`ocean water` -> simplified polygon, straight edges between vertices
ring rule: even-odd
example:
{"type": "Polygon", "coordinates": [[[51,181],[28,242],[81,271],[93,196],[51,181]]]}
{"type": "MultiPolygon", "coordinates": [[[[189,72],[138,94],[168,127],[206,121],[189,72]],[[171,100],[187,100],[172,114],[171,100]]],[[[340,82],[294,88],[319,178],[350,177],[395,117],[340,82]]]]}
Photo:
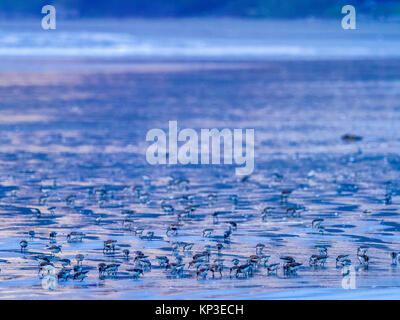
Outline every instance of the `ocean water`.
{"type": "Polygon", "coordinates": [[[210,22],[186,20],[187,28],[174,21],[139,21],[128,24],[125,31],[118,22],[98,23],[70,23],[66,31],[59,22],[56,39],[32,29],[32,24],[9,23],[7,34],[1,37],[0,91],[0,298],[55,299],[324,299],[399,298],[400,266],[391,265],[390,251],[400,251],[399,184],[400,62],[398,58],[399,30],[385,23],[369,24],[352,38],[342,32],[334,22],[244,22],[236,21],[210,22]],[[149,165],[145,158],[147,131],[154,128],[167,129],[169,120],[177,120],[179,128],[255,129],[255,171],[246,181],[235,175],[235,165],[149,165]],[[280,256],[290,255],[302,264],[296,275],[285,275],[280,267],[276,275],[268,275],[264,266],[259,266],[252,277],[238,278],[228,276],[233,257],[245,263],[259,242],[263,244],[270,263],[281,263],[280,256]],[[84,280],[55,281],[38,273],[38,256],[45,255],[52,260],[57,272],[61,270],[60,259],[69,258],[74,266],[77,253],[84,254],[83,268],[89,272],[84,280]],[[188,268],[192,255],[210,249],[211,260],[224,259],[223,277],[197,279],[194,267],[188,268]],[[177,252],[182,258],[186,268],[180,278],[157,266],[156,256],[168,256],[172,262],[177,252]],[[134,253],[138,249],[148,257],[154,267],[137,280],[133,279],[128,270],[134,267],[134,253]],[[328,258],[324,267],[310,267],[308,258],[317,252],[316,244],[328,247],[328,258]],[[335,264],[336,256],[348,253],[353,269],[352,278],[345,278],[335,264]],[[119,270],[115,276],[98,277],[98,263],[119,263],[119,270]],[[138,27],[141,46],[148,39],[150,49],[145,53],[132,44],[131,25],[138,27]],[[360,245],[368,246],[369,268],[360,267],[356,252],[360,245]],[[117,240],[115,254],[103,254],[103,240],[117,240]],[[230,220],[238,223],[228,243],[222,238],[230,220]],[[82,242],[69,243],[66,236],[73,231],[85,233],[82,242]],[[269,46],[261,41],[265,32],[273,36],[272,26],[279,32],[269,46]],[[177,242],[193,243],[192,251],[172,250],[177,242]],[[177,236],[168,236],[165,232],[171,223],[181,224],[177,236]],[[312,220],[323,217],[323,232],[312,227],[312,220]],[[155,232],[152,240],[141,238],[136,231],[155,232]],[[342,141],[345,134],[361,136],[361,141],[342,141]],[[61,252],[51,255],[48,245],[61,245],[61,252]],[[162,200],[176,209],[170,214],[162,209],[162,200]],[[197,208],[189,217],[182,213],[189,204],[197,208]],[[213,228],[213,235],[208,238],[201,236],[205,228],[213,228]],[[281,199],[282,190],[292,190],[287,202],[281,199]],[[290,216],[286,209],[296,207],[300,215],[290,216]],[[28,248],[21,253],[20,240],[28,240],[28,248]],[[274,207],[263,220],[261,213],[265,207],[274,207]],[[231,29],[231,47],[224,42],[231,29]],[[58,232],[55,241],[48,238],[51,231],[58,232]],[[190,41],[202,43],[201,49],[195,49],[190,41]],[[376,48],[376,36],[386,45],[376,48]],[[121,252],[130,249],[130,258],[126,259],[121,252]],[[313,30],[308,24],[321,26],[326,29],[313,30]],[[128,221],[124,210],[134,210],[128,221]],[[216,249],[218,242],[224,246],[219,255],[216,249]],[[168,41],[172,42],[170,49],[161,50],[168,41]],[[251,45],[256,45],[259,54],[254,55],[251,45]],[[217,222],[211,214],[220,212],[217,222]],[[129,49],[116,52],[125,44],[129,49]],[[390,192],[391,201],[384,200],[390,192]],[[34,238],[27,233],[35,230],[34,238]]]}

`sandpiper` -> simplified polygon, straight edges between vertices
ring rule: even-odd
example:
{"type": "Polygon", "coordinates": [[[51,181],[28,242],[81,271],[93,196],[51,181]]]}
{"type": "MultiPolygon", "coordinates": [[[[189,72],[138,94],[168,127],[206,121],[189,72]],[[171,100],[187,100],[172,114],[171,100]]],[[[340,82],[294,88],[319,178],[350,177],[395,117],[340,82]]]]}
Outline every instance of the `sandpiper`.
{"type": "Polygon", "coordinates": [[[195,243],[183,243],[183,251],[188,251],[192,250],[192,248],[194,244],[195,243]]]}
{"type": "Polygon", "coordinates": [[[77,263],[77,265],[81,265],[84,259],[85,258],[83,254],[76,254],[75,258],[77,263]]]}
{"type": "Polygon", "coordinates": [[[104,241],[103,253],[114,253],[115,251],[115,245],[117,241],[115,240],[108,240],[104,241]]]}
{"type": "Polygon", "coordinates": [[[399,258],[399,252],[391,252],[390,254],[392,261],[392,265],[397,265],[399,258]]]}
{"type": "Polygon", "coordinates": [[[240,259],[235,258],[233,260],[232,258],[232,263],[233,263],[232,267],[230,269],[230,276],[234,270],[235,274],[236,274],[236,272],[239,267],[239,265],[238,267],[240,261],[238,260],[240,259]]]}
{"type": "Polygon", "coordinates": [[[50,241],[55,241],[57,234],[57,232],[53,231],[49,233],[49,237],[50,241]]]}
{"type": "Polygon", "coordinates": [[[325,220],[321,218],[317,218],[313,220],[312,223],[312,228],[315,229],[319,229],[321,227],[321,223],[325,220]]]}
{"type": "Polygon", "coordinates": [[[287,202],[288,198],[292,192],[292,190],[282,190],[281,193],[281,202],[287,202]]]}
{"type": "Polygon", "coordinates": [[[327,256],[325,255],[318,255],[314,254],[310,257],[309,261],[309,265],[315,267],[319,266],[322,267],[323,267],[326,262],[327,258],[327,256]]]}
{"type": "Polygon", "coordinates": [[[262,220],[265,221],[268,217],[270,213],[271,213],[273,209],[275,209],[274,207],[268,206],[264,208],[261,213],[262,220]]]}
{"type": "Polygon", "coordinates": [[[133,268],[131,269],[127,269],[127,271],[131,274],[132,278],[136,280],[139,279],[140,276],[144,274],[142,269],[138,268],[133,268]]]}
{"type": "Polygon", "coordinates": [[[143,240],[152,240],[154,237],[154,232],[152,231],[148,231],[145,235],[141,235],[139,238],[143,240]]]}
{"type": "Polygon", "coordinates": [[[166,234],[168,236],[176,236],[178,234],[178,230],[180,225],[178,224],[171,224],[168,228],[166,234]]]}
{"type": "Polygon", "coordinates": [[[226,223],[230,226],[229,227],[232,231],[236,231],[237,229],[237,223],[233,221],[229,221],[226,223]]]}
{"type": "Polygon", "coordinates": [[[60,259],[59,261],[63,267],[70,265],[71,262],[70,259],[64,258],[65,259],[60,259]]]}
{"type": "Polygon", "coordinates": [[[83,281],[83,279],[87,276],[88,270],[83,270],[79,272],[75,272],[73,278],[75,280],[83,281]]]}
{"type": "Polygon", "coordinates": [[[289,207],[288,209],[287,207],[286,213],[287,211],[287,215],[294,218],[294,217],[298,217],[299,215],[297,209],[294,207],[289,207]]]}
{"type": "Polygon", "coordinates": [[[209,266],[202,266],[204,267],[199,267],[196,272],[196,276],[198,280],[200,276],[201,279],[206,279],[208,273],[210,269],[209,266]]]}
{"type": "Polygon", "coordinates": [[[242,275],[247,278],[248,277],[253,275],[253,265],[248,263],[241,265],[236,269],[236,278],[239,277],[240,274],[244,274],[242,275]]]}
{"type": "Polygon", "coordinates": [[[272,263],[274,264],[265,265],[265,266],[267,269],[267,274],[269,275],[273,273],[277,273],[277,271],[279,268],[280,264],[278,263],[272,263]]]}
{"type": "Polygon", "coordinates": [[[284,274],[287,275],[294,275],[296,274],[298,269],[301,267],[302,263],[294,262],[290,262],[292,263],[288,263],[284,264],[283,269],[284,274]]]}
{"type": "Polygon", "coordinates": [[[183,276],[183,272],[185,264],[173,263],[168,263],[166,267],[166,270],[168,270],[171,276],[177,276],[181,277],[183,276]]]}
{"type": "Polygon", "coordinates": [[[362,245],[364,246],[360,246],[357,250],[357,257],[361,266],[363,266],[365,269],[368,268],[369,262],[369,257],[367,256],[367,252],[369,247],[362,245]]]}
{"type": "Polygon", "coordinates": [[[35,208],[31,208],[31,212],[35,214],[36,216],[36,217],[40,218],[41,216],[41,211],[39,209],[35,208]]]}
{"type": "Polygon", "coordinates": [[[123,252],[124,257],[127,259],[129,258],[130,253],[129,249],[124,249],[123,252]]]}
{"type": "Polygon", "coordinates": [[[106,265],[104,272],[108,274],[107,275],[115,276],[118,271],[118,269],[120,265],[119,264],[111,263],[113,264],[106,265]]]}
{"type": "Polygon", "coordinates": [[[164,256],[156,256],[156,258],[158,262],[160,267],[166,267],[169,262],[169,261],[168,257],[164,256]]]}
{"type": "Polygon", "coordinates": [[[69,268],[63,268],[58,272],[57,277],[59,281],[67,281],[70,276],[71,271],[73,270],[69,268]]]}
{"type": "Polygon", "coordinates": [[[25,251],[28,245],[28,242],[25,240],[21,240],[20,242],[21,252],[25,251]]]}
{"type": "Polygon", "coordinates": [[[202,236],[205,237],[211,237],[212,233],[213,233],[213,229],[209,228],[205,229],[204,229],[202,233],[202,236]]]}
{"type": "Polygon", "coordinates": [[[256,254],[258,255],[262,255],[262,251],[264,250],[265,246],[265,244],[259,243],[256,245],[256,254]]]}
{"type": "Polygon", "coordinates": [[[225,231],[224,234],[224,240],[225,242],[229,242],[230,240],[230,238],[232,234],[232,229],[229,229],[225,231]]]}
{"type": "Polygon", "coordinates": [[[77,232],[73,231],[74,232],[70,232],[67,236],[67,242],[81,242],[85,234],[81,232],[77,232]]]}
{"type": "Polygon", "coordinates": [[[99,263],[98,266],[98,270],[100,278],[102,276],[103,276],[106,270],[107,265],[104,263],[99,263]]]}
{"type": "Polygon", "coordinates": [[[336,259],[336,267],[342,267],[347,265],[351,265],[351,260],[349,259],[349,255],[339,255],[336,259]]]}

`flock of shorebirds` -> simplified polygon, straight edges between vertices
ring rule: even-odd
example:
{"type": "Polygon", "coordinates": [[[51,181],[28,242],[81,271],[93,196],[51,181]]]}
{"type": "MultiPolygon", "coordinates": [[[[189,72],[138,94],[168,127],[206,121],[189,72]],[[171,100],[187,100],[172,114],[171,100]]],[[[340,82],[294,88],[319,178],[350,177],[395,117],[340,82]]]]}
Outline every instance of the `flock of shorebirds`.
{"type": "MultiPolygon", "coordinates": [[[[84,253],[76,254],[75,259],[62,258],[62,245],[58,244],[59,237],[55,231],[48,233],[48,243],[45,249],[47,253],[32,255],[38,263],[38,269],[40,277],[45,277],[51,275],[58,281],[76,280],[81,281],[86,277],[89,271],[98,273],[99,278],[113,278],[118,276],[120,266],[125,263],[123,272],[133,279],[138,279],[153,269],[163,270],[168,277],[184,278],[192,277],[200,280],[218,278],[250,278],[255,272],[268,276],[281,274],[285,277],[295,276],[300,268],[324,268],[329,258],[328,253],[329,245],[315,245],[315,254],[311,255],[308,261],[302,263],[297,261],[291,256],[278,256],[275,262],[270,261],[271,256],[264,253],[266,245],[259,242],[248,257],[234,258],[224,262],[224,257],[229,256],[226,251],[237,228],[239,223],[235,221],[219,221],[220,212],[216,211],[211,213],[214,224],[222,224],[226,227],[222,237],[214,237],[212,228],[203,229],[201,237],[213,239],[212,244],[205,245],[203,250],[193,252],[194,243],[175,240],[186,220],[194,216],[199,205],[194,205],[190,195],[183,195],[180,199],[184,209],[176,210],[169,200],[160,201],[161,210],[167,215],[176,216],[176,222],[167,226],[165,234],[171,247],[169,255],[149,256],[141,250],[131,251],[125,247],[120,247],[117,240],[111,239],[104,241],[102,251],[105,261],[98,263],[96,271],[84,264],[87,257],[84,253]]],[[[134,223],[135,210],[121,210],[122,224],[128,227],[135,237],[150,241],[156,238],[153,231],[144,232],[143,228],[134,223]]],[[[287,215],[294,217],[298,216],[303,208],[289,206],[288,200],[292,190],[282,190],[279,203],[286,208],[287,215]]],[[[368,246],[360,246],[355,253],[358,261],[356,263],[359,267],[367,269],[369,265],[368,246]]],[[[342,275],[346,274],[346,268],[352,264],[349,254],[344,254],[331,259],[335,262],[336,267],[343,270],[342,275]]],[[[19,242],[21,254],[28,254],[30,241],[36,237],[35,231],[31,229],[28,233],[30,239],[24,239],[19,242]]],[[[86,234],[74,231],[66,235],[66,241],[71,244],[85,241],[86,234]]],[[[310,226],[317,233],[324,233],[323,218],[317,218],[312,221],[310,226]]],[[[148,197],[147,191],[137,185],[132,190],[139,200],[145,202],[148,197]]],[[[101,204],[106,201],[107,189],[93,190],[96,200],[101,204]]],[[[260,220],[266,220],[274,207],[267,207],[260,211],[260,220]]],[[[400,252],[391,252],[390,257],[395,266],[400,260],[400,252]]],[[[75,195],[70,195],[64,200],[68,206],[74,207],[75,195]]],[[[189,182],[171,178],[170,187],[189,182]]],[[[208,201],[217,201],[218,195],[213,193],[208,195],[208,201]]],[[[239,203],[237,195],[231,195],[230,200],[235,204],[239,203]]],[[[41,216],[40,209],[34,208],[31,213],[41,216]]],[[[386,201],[391,200],[390,189],[385,197],[386,201]]],[[[54,212],[56,207],[50,207],[49,212],[54,212]]],[[[42,198],[38,200],[43,204],[46,200],[42,198]]]]}

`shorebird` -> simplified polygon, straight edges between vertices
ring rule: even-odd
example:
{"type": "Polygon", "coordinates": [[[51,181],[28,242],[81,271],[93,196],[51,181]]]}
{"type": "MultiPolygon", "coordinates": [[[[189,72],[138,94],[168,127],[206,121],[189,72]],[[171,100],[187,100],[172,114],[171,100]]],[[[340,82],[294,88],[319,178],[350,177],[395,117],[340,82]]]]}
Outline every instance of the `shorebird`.
{"type": "Polygon", "coordinates": [[[229,225],[229,229],[233,230],[231,231],[236,231],[237,229],[237,223],[233,221],[228,221],[227,224],[229,225]]]}
{"type": "Polygon", "coordinates": [[[339,255],[336,259],[336,267],[343,267],[347,265],[351,265],[351,261],[348,257],[350,256],[348,255],[339,255]]]}
{"type": "Polygon", "coordinates": [[[70,194],[72,195],[67,196],[65,200],[66,201],[66,205],[70,207],[73,207],[75,203],[76,196],[74,194],[70,194]]]}
{"type": "Polygon", "coordinates": [[[41,216],[41,211],[39,209],[35,208],[31,208],[31,212],[34,213],[39,219],[41,216]]]}
{"type": "Polygon", "coordinates": [[[124,257],[127,259],[129,258],[130,252],[128,249],[124,249],[123,252],[124,257]]]}
{"type": "Polygon", "coordinates": [[[310,257],[309,262],[310,266],[318,267],[317,266],[323,267],[326,262],[327,258],[327,256],[325,255],[316,255],[314,254],[310,257]]]}
{"type": "Polygon", "coordinates": [[[59,281],[67,281],[70,276],[71,271],[73,270],[69,268],[63,268],[58,272],[57,277],[59,281]]]}
{"type": "Polygon", "coordinates": [[[115,251],[115,245],[117,241],[115,240],[108,240],[104,241],[103,253],[114,253],[115,251]]]}
{"type": "Polygon", "coordinates": [[[284,264],[283,269],[284,274],[287,275],[294,275],[298,272],[296,271],[301,267],[302,263],[292,262],[290,263],[288,263],[284,264]]]}
{"type": "Polygon", "coordinates": [[[234,271],[236,275],[236,272],[239,267],[239,262],[240,262],[237,258],[233,258],[235,259],[232,259],[233,266],[230,269],[230,276],[232,273],[232,271],[234,271]]]}
{"type": "Polygon", "coordinates": [[[194,244],[195,243],[183,243],[183,251],[190,251],[192,248],[194,244]]]}
{"type": "Polygon", "coordinates": [[[269,207],[265,207],[262,211],[261,216],[263,221],[265,221],[274,208],[274,207],[267,206],[269,207]]]}
{"type": "Polygon", "coordinates": [[[280,259],[284,261],[286,263],[294,263],[295,261],[295,259],[293,257],[289,256],[281,256],[280,259]]]}
{"type": "Polygon", "coordinates": [[[292,192],[292,190],[282,190],[281,193],[281,202],[287,202],[288,198],[292,192]]]}
{"type": "Polygon", "coordinates": [[[71,262],[70,259],[64,258],[65,259],[60,259],[59,261],[63,267],[65,267],[69,265],[70,265],[71,262]]]}
{"type": "Polygon", "coordinates": [[[229,242],[230,240],[230,238],[232,234],[232,229],[228,229],[228,230],[224,232],[224,237],[223,235],[224,239],[224,242],[229,242]]]}
{"type": "Polygon", "coordinates": [[[215,211],[215,213],[214,211],[212,215],[213,219],[213,223],[215,224],[218,224],[219,222],[218,216],[219,216],[221,212],[217,211],[215,211]]]}
{"type": "Polygon", "coordinates": [[[286,213],[287,211],[287,215],[289,215],[291,217],[296,217],[298,216],[297,209],[294,207],[289,207],[288,209],[287,207],[286,213]]]}
{"type": "Polygon", "coordinates": [[[84,259],[85,258],[83,254],[78,254],[75,256],[76,262],[77,260],[77,265],[81,265],[84,259]]]}
{"type": "Polygon", "coordinates": [[[204,229],[202,233],[202,236],[205,237],[211,237],[212,233],[213,233],[213,229],[209,228],[205,229],[204,229]]]}
{"type": "Polygon", "coordinates": [[[369,258],[367,255],[368,246],[360,246],[357,251],[357,257],[361,266],[363,266],[365,269],[368,268],[369,262],[369,258]]]}
{"type": "Polygon", "coordinates": [[[260,243],[259,242],[256,246],[256,254],[258,255],[262,255],[262,251],[264,250],[265,246],[264,244],[260,243]]]}
{"type": "Polygon", "coordinates": [[[53,264],[51,263],[41,263],[39,267],[39,271],[40,277],[45,277],[47,275],[54,275],[55,271],[55,268],[53,264]]]}
{"type": "Polygon", "coordinates": [[[103,276],[105,272],[107,265],[104,263],[100,263],[99,262],[98,267],[99,276],[103,276]]]}
{"type": "Polygon", "coordinates": [[[274,264],[265,265],[265,266],[267,269],[267,274],[269,275],[273,273],[275,273],[276,274],[278,269],[279,269],[280,264],[278,263],[272,263],[274,264]]]}
{"type": "Polygon", "coordinates": [[[148,231],[145,235],[141,235],[139,238],[143,240],[152,240],[154,237],[154,232],[152,231],[148,231]]]}
{"type": "Polygon", "coordinates": [[[236,270],[236,278],[239,277],[240,274],[244,274],[242,275],[247,278],[248,277],[253,275],[253,265],[249,263],[245,263],[247,264],[240,265],[236,270]]]}
{"type": "Polygon", "coordinates": [[[312,223],[312,228],[315,229],[320,229],[321,225],[321,223],[325,220],[321,218],[317,218],[313,220],[312,223]]]}
{"type": "Polygon", "coordinates": [[[230,195],[229,199],[232,201],[234,205],[237,205],[238,203],[238,196],[235,194],[231,194],[233,195],[230,195]]]}
{"type": "Polygon", "coordinates": [[[160,267],[166,267],[169,262],[169,261],[168,257],[164,256],[156,256],[156,258],[158,262],[160,267]]]}
{"type": "Polygon", "coordinates": [[[74,232],[70,232],[67,236],[67,242],[81,242],[85,234],[81,232],[77,232],[73,231],[74,232]]]}
{"type": "Polygon", "coordinates": [[[55,241],[57,234],[57,232],[53,231],[52,232],[51,231],[49,235],[50,241],[55,241]]]}
{"type": "Polygon", "coordinates": [[[61,245],[53,245],[51,246],[47,246],[47,248],[53,255],[59,253],[61,250],[61,245]]]}
{"type": "Polygon", "coordinates": [[[168,228],[166,234],[168,236],[176,236],[178,234],[178,230],[180,225],[178,224],[171,224],[168,228]]]}
{"type": "Polygon", "coordinates": [[[171,276],[177,276],[182,277],[183,276],[183,272],[185,264],[173,263],[168,263],[166,267],[166,270],[168,270],[171,276]]]}
{"type": "Polygon", "coordinates": [[[201,267],[197,269],[196,274],[197,279],[199,279],[199,277],[202,279],[206,279],[208,273],[210,269],[209,266],[203,266],[205,267],[201,267]]]}
{"type": "Polygon", "coordinates": [[[81,270],[83,271],[75,272],[73,278],[75,280],[83,281],[83,279],[87,276],[88,270],[81,270]]]}
{"type": "Polygon", "coordinates": [[[207,251],[202,251],[204,252],[193,255],[192,260],[189,264],[188,267],[189,268],[193,265],[195,265],[199,263],[200,262],[207,262],[209,261],[210,253],[207,251]]]}
{"type": "Polygon", "coordinates": [[[392,265],[397,265],[399,258],[399,252],[391,252],[390,254],[392,261],[392,265]]]}
{"type": "Polygon", "coordinates": [[[118,271],[118,269],[120,265],[119,264],[111,263],[113,264],[106,265],[104,272],[108,274],[107,275],[115,276],[118,271]]]}
{"type": "Polygon", "coordinates": [[[254,268],[257,268],[259,263],[261,259],[261,257],[257,255],[251,255],[248,260],[248,262],[250,265],[251,263],[254,268]]]}
{"type": "Polygon", "coordinates": [[[131,274],[132,278],[136,280],[139,279],[140,276],[144,274],[142,269],[138,268],[134,268],[132,269],[127,269],[127,271],[131,274]]]}

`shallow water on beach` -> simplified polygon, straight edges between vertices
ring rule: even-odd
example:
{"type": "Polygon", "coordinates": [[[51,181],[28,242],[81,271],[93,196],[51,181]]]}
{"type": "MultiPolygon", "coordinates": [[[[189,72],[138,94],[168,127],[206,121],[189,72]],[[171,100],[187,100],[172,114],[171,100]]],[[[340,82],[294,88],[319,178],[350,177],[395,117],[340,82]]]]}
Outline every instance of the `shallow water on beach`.
{"type": "Polygon", "coordinates": [[[194,62],[175,63],[163,72],[151,72],[151,63],[145,63],[139,71],[114,72],[34,73],[2,72],[0,76],[0,298],[177,299],[225,298],[239,299],[254,298],[399,298],[400,266],[392,266],[389,252],[400,250],[399,184],[400,166],[399,148],[400,144],[400,60],[326,61],[306,61],[225,63],[195,62],[202,67],[192,69],[194,62]],[[153,128],[167,129],[169,120],[177,120],[179,128],[251,128],[255,129],[255,171],[245,182],[235,175],[235,166],[150,166],[145,161],[146,133],[153,128]],[[59,281],[51,291],[39,276],[37,255],[50,253],[47,248],[50,231],[57,231],[56,243],[63,247],[54,259],[57,272],[61,269],[58,258],[68,258],[75,264],[75,254],[85,254],[84,267],[90,272],[84,280],[59,281]],[[234,256],[244,263],[259,242],[266,245],[264,253],[270,255],[270,263],[278,262],[281,255],[290,255],[303,265],[294,276],[284,276],[281,269],[270,277],[262,266],[248,279],[229,278],[229,267],[234,256]],[[223,276],[197,281],[194,269],[187,268],[191,255],[202,251],[210,244],[211,260],[218,257],[224,259],[223,276]],[[186,265],[183,278],[172,278],[161,268],[157,267],[156,256],[173,256],[172,244],[179,241],[195,243],[191,252],[180,252],[186,265]],[[343,290],[341,270],[335,267],[335,258],[340,254],[349,254],[356,273],[356,290],[343,290]],[[138,280],[132,279],[127,271],[133,264],[133,252],[141,249],[155,266],[138,280]],[[313,268],[308,265],[309,257],[317,252],[315,245],[328,245],[328,259],[325,267],[313,268]],[[178,221],[177,215],[189,204],[198,206],[192,216],[180,219],[181,226],[177,236],[166,236],[167,226],[178,221]],[[97,265],[101,262],[121,264],[115,277],[99,278],[97,265]],[[369,245],[370,264],[368,270],[359,266],[356,255],[359,245],[369,245]],[[229,220],[239,224],[229,243],[222,241],[229,220]],[[117,239],[116,253],[103,254],[103,240],[117,239]],[[66,235],[72,231],[84,232],[83,242],[67,243],[66,235]],[[154,240],[141,239],[133,230],[154,231],[154,240]],[[316,218],[323,218],[324,233],[313,229],[311,223],[316,218]],[[345,142],[340,138],[347,133],[363,137],[361,141],[345,142]],[[174,213],[165,213],[159,204],[166,199],[175,209],[174,213]],[[286,211],[289,206],[299,208],[300,215],[292,218],[286,211]],[[281,190],[293,190],[287,201],[280,201],[281,190]],[[136,210],[128,224],[121,211],[136,210]],[[215,229],[211,238],[201,237],[204,228],[215,229]],[[26,252],[21,253],[19,243],[23,238],[29,242],[26,252]],[[267,205],[274,208],[263,221],[261,212],[267,205]],[[392,195],[392,203],[384,203],[388,187],[392,195]],[[121,251],[128,248],[132,257],[125,260],[121,251]],[[224,248],[219,256],[214,245],[223,243],[224,248]],[[216,223],[211,216],[216,211],[221,212],[216,223]],[[65,199],[75,195],[75,202],[67,204],[65,199]],[[38,216],[32,208],[39,208],[42,214],[38,216]],[[33,238],[28,235],[29,229],[36,232],[33,238]]]}

